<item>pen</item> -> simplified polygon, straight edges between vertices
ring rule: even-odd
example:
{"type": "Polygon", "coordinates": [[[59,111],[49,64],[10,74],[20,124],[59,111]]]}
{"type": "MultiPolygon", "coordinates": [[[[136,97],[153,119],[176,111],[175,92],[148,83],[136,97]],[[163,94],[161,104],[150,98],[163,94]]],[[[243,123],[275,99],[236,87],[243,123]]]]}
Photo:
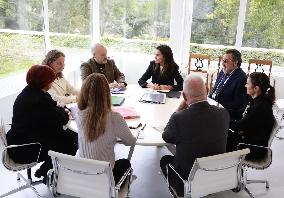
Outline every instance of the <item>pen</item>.
{"type": "Polygon", "coordinates": [[[141,129],[142,132],[146,126],[146,125],[145,123],[141,129]]]}

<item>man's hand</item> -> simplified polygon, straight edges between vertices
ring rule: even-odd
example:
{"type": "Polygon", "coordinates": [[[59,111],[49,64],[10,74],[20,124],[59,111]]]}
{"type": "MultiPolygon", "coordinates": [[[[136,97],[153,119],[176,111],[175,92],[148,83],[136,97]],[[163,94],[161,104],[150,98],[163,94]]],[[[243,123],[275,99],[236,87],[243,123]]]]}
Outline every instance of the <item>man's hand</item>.
{"type": "Polygon", "coordinates": [[[187,108],[188,106],[185,100],[182,100],[177,109],[176,108],[176,112],[178,112],[187,108]]]}

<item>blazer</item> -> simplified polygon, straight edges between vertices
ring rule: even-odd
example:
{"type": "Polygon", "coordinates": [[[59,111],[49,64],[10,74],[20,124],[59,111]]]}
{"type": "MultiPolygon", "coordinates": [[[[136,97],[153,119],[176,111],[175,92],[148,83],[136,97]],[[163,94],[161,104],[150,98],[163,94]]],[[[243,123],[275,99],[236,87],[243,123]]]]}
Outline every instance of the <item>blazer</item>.
{"type": "Polygon", "coordinates": [[[173,165],[185,180],[187,178],[194,162],[196,158],[218,154],[226,152],[226,145],[229,126],[229,114],[226,109],[217,107],[209,104],[206,100],[198,103],[191,104],[187,109],[174,113],[169,120],[162,136],[165,142],[171,143],[176,145],[176,153],[175,153],[173,165]]]}
{"type": "Polygon", "coordinates": [[[160,85],[170,85],[174,87],[173,91],[181,91],[183,87],[183,79],[179,72],[179,67],[176,65],[174,65],[174,69],[170,76],[166,77],[163,77],[161,76],[159,71],[157,72],[154,71],[155,65],[156,65],[155,61],[151,61],[146,71],[139,80],[138,83],[141,87],[146,88],[147,84],[147,80],[151,78],[152,76],[152,83],[156,83],[160,85]],[[174,82],[175,80],[177,84],[175,86],[174,82]]]}
{"type": "MultiPolygon", "coordinates": [[[[109,83],[113,83],[115,81],[119,83],[125,83],[125,77],[123,73],[119,71],[119,70],[115,64],[114,60],[112,60],[108,59],[106,64],[105,65],[105,70],[106,74],[105,75],[109,83]]],[[[86,79],[90,74],[95,73],[100,73],[100,71],[97,65],[97,64],[93,58],[91,58],[86,62],[82,63],[80,69],[81,67],[81,75],[82,81],[86,79]]]]}
{"type": "Polygon", "coordinates": [[[267,99],[265,95],[261,95],[256,98],[251,100],[244,116],[241,120],[237,121],[231,121],[230,126],[232,130],[237,131],[243,131],[243,135],[242,136],[244,137],[243,142],[250,144],[258,145],[263,146],[268,146],[268,141],[270,137],[274,123],[275,118],[274,117],[271,102],[267,99]]]}
{"type": "Polygon", "coordinates": [[[237,68],[232,74],[224,85],[219,92],[219,93],[214,99],[212,95],[215,91],[219,82],[224,74],[223,69],[220,73],[216,80],[215,86],[214,87],[212,91],[209,95],[208,97],[213,99],[215,100],[228,110],[232,119],[234,120],[234,119],[238,120],[242,118],[242,114],[245,108],[248,103],[249,97],[247,94],[245,84],[246,86],[246,83],[247,77],[245,73],[241,68],[237,68]]]}
{"type": "Polygon", "coordinates": [[[7,139],[8,145],[15,144],[21,144],[35,142],[40,142],[42,146],[47,145],[53,145],[55,141],[62,139],[62,143],[64,142],[64,138],[63,125],[67,124],[69,117],[63,108],[57,106],[56,103],[47,92],[44,92],[40,89],[34,88],[28,85],[22,91],[17,97],[13,106],[13,112],[12,125],[10,129],[7,134],[7,139]]]}

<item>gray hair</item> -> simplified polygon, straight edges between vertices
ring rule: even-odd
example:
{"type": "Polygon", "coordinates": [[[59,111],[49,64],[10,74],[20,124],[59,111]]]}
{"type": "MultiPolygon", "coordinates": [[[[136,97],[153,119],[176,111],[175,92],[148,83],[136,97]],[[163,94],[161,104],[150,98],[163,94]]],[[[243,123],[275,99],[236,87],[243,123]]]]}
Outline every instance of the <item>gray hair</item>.
{"type": "Polygon", "coordinates": [[[195,97],[198,101],[198,98],[205,99],[206,99],[207,95],[205,84],[201,76],[196,75],[192,74],[189,74],[185,79],[183,85],[183,91],[186,96],[187,97],[191,97],[189,98],[195,99],[195,97]]]}

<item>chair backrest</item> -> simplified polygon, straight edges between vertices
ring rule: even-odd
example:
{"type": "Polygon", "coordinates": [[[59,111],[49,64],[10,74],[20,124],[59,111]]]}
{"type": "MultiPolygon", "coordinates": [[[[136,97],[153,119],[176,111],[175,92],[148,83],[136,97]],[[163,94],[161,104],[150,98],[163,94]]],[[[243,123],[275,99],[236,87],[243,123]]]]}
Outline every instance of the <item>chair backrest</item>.
{"type": "Polygon", "coordinates": [[[190,53],[188,67],[188,73],[193,72],[197,72],[208,73],[210,68],[210,59],[211,61],[210,55],[204,54],[202,54],[190,53]],[[194,64],[193,61],[193,60],[195,60],[194,64]]]}
{"type": "Polygon", "coordinates": [[[0,132],[0,138],[2,143],[5,148],[7,145],[6,135],[5,126],[1,118],[0,132]]]}
{"type": "Polygon", "coordinates": [[[270,60],[263,60],[253,59],[249,59],[249,62],[247,74],[248,75],[253,72],[262,72],[267,74],[270,79],[272,67],[272,61],[270,60]]]}
{"type": "Polygon", "coordinates": [[[109,162],[95,160],[82,158],[59,153],[53,151],[49,151],[48,154],[51,156],[53,165],[54,173],[54,181],[56,188],[56,192],[59,193],[79,197],[90,198],[94,197],[99,198],[106,198],[113,197],[115,193],[114,186],[114,181],[110,164],[109,162]]]}
{"type": "Polygon", "coordinates": [[[274,125],[272,129],[272,131],[269,138],[268,143],[268,147],[271,147],[271,145],[273,141],[273,140],[277,133],[280,127],[280,125],[277,119],[274,119],[274,125]]]}
{"type": "Polygon", "coordinates": [[[243,185],[244,180],[241,170],[245,155],[249,153],[249,149],[245,149],[226,153],[207,157],[199,158],[196,159],[190,173],[188,178],[191,195],[190,197],[201,197],[209,194],[231,189],[237,188],[237,187],[241,188],[244,184],[243,185]]]}

